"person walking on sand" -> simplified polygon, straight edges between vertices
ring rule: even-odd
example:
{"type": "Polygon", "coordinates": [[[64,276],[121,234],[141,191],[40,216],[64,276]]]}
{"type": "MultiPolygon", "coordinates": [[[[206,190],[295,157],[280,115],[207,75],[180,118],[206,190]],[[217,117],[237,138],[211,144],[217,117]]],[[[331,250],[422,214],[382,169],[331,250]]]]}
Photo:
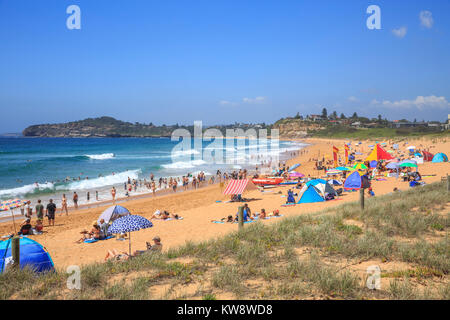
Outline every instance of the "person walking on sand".
{"type": "Polygon", "coordinates": [[[156,185],[154,181],[152,179],[151,187],[153,194],[154,197],[155,195],[156,189],[156,185]]]}
{"type": "Polygon", "coordinates": [[[76,192],[74,192],[73,199],[75,209],[78,209],[78,196],[76,192]]]}
{"type": "Polygon", "coordinates": [[[49,199],[49,204],[47,205],[46,214],[47,218],[48,216],[49,226],[52,225],[54,226],[55,219],[56,205],[54,204],[52,199],[49,199]]]}
{"type": "Polygon", "coordinates": [[[115,203],[116,190],[115,187],[112,187],[111,192],[113,203],[115,203]]]}
{"type": "Polygon", "coordinates": [[[62,199],[61,213],[59,214],[62,215],[63,213],[64,210],[66,213],[66,217],[68,214],[68,212],[67,199],[65,194],[63,194],[62,199]]]}

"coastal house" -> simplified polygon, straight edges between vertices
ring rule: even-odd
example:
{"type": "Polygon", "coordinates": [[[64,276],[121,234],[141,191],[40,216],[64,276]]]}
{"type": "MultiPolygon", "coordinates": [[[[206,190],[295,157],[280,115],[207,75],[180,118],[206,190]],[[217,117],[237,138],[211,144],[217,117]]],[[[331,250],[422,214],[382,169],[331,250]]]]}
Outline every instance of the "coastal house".
{"type": "Polygon", "coordinates": [[[391,127],[394,128],[402,128],[421,127],[427,127],[429,123],[425,122],[413,122],[401,120],[395,120],[391,123],[391,127]]]}
{"type": "Polygon", "coordinates": [[[314,121],[319,121],[324,120],[322,116],[320,115],[309,115],[308,114],[307,119],[316,122],[314,121]]]}

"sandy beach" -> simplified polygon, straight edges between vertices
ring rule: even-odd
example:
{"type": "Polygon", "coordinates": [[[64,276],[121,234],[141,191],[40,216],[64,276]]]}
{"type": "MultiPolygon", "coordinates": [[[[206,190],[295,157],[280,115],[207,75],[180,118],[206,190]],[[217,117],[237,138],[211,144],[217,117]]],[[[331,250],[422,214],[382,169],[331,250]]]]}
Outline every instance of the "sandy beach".
{"type": "MultiPolygon", "coordinates": [[[[235,215],[241,203],[223,203],[230,198],[223,195],[219,185],[215,184],[196,190],[166,194],[156,197],[132,198],[120,203],[133,213],[149,218],[155,210],[166,210],[184,217],[184,219],[167,221],[152,220],[154,227],[131,233],[132,250],[145,250],[145,242],[150,241],[156,235],[160,236],[163,244],[163,250],[183,244],[187,241],[201,241],[215,238],[238,229],[238,224],[215,224],[210,221],[214,219],[218,220],[229,215],[235,215]]],[[[46,246],[57,268],[62,268],[72,265],[80,265],[103,261],[107,251],[113,249],[128,251],[128,241],[119,241],[112,239],[89,244],[85,243],[78,244],[74,242],[81,237],[80,230],[90,230],[92,223],[110,204],[100,205],[93,208],[82,208],[70,211],[68,216],[60,216],[58,208],[54,227],[47,227],[47,221],[44,222],[44,234],[29,236],[46,246]]],[[[281,207],[287,198],[282,197],[279,191],[286,195],[289,185],[270,189],[264,193],[258,190],[245,192],[243,197],[254,199],[248,203],[253,212],[259,212],[263,208],[268,212],[278,209],[284,217],[303,214],[317,211],[351,201],[358,200],[359,192],[346,192],[337,200],[320,203],[305,204],[288,207],[281,207]]],[[[300,162],[299,172],[316,178],[323,176],[323,171],[319,172],[314,168],[316,158],[331,159],[333,145],[339,148],[342,154],[344,143],[351,140],[306,139],[301,141],[310,144],[299,156],[287,161],[288,166],[300,162]]],[[[419,171],[426,183],[440,181],[443,176],[450,173],[450,163],[436,163],[427,162],[419,165],[419,171]]],[[[433,153],[442,152],[450,154],[450,142],[442,139],[435,141],[424,138],[420,139],[408,139],[408,143],[416,145],[419,149],[427,149],[433,153]]],[[[396,187],[402,190],[409,189],[408,183],[392,178],[386,178],[386,181],[372,181],[372,187],[376,196],[391,192],[396,187]]],[[[376,141],[364,141],[356,150],[364,154],[360,156],[363,160],[370,150],[369,146],[376,141]]],[[[4,235],[13,232],[13,224],[9,221],[0,224],[0,234],[4,235]]],[[[399,142],[400,150],[406,153],[406,148],[403,141],[399,142]]],[[[283,217],[270,219],[264,222],[270,224],[283,217]]],[[[387,145],[386,150],[393,144],[386,140],[387,145]]],[[[354,148],[356,141],[351,141],[354,148]]]]}

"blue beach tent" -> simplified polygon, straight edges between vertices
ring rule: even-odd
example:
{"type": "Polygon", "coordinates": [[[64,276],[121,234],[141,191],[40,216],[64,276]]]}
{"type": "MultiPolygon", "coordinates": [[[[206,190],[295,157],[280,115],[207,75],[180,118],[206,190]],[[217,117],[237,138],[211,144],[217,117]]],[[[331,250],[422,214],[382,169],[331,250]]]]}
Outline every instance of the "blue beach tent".
{"type": "Polygon", "coordinates": [[[356,190],[361,188],[361,184],[362,184],[361,180],[361,176],[357,170],[354,171],[354,172],[349,175],[346,179],[344,183],[344,189],[349,190],[356,190]]]}
{"type": "Polygon", "coordinates": [[[107,223],[112,222],[119,218],[123,216],[126,216],[131,214],[128,209],[119,205],[115,205],[106,209],[99,217],[97,221],[99,224],[101,219],[103,219],[107,223]]]}
{"type": "MultiPolygon", "coordinates": [[[[54,265],[52,260],[49,254],[43,246],[37,242],[29,238],[25,237],[20,237],[20,268],[22,269],[26,266],[32,268],[36,272],[44,272],[54,270],[54,265]]],[[[6,268],[8,262],[12,260],[11,243],[11,239],[9,239],[4,241],[0,242],[0,272],[3,272],[6,268]]]]}
{"type": "Polygon", "coordinates": [[[446,154],[442,153],[438,153],[433,157],[432,161],[433,163],[448,162],[448,158],[446,154]]]}
{"type": "Polygon", "coordinates": [[[314,179],[312,180],[311,180],[307,182],[306,183],[307,186],[311,186],[309,185],[315,186],[319,184],[326,184],[327,182],[326,180],[320,179],[314,179]]]}
{"type": "Polygon", "coordinates": [[[303,193],[300,198],[297,204],[306,203],[325,202],[324,198],[320,195],[320,191],[315,187],[311,185],[307,187],[307,188],[303,193]]]}

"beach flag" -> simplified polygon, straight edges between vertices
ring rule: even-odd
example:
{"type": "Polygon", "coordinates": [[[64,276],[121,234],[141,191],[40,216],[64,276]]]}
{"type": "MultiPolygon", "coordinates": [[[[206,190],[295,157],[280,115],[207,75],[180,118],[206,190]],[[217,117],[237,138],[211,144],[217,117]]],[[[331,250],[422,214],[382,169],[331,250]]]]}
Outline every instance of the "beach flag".
{"type": "Polygon", "coordinates": [[[339,150],[337,147],[333,146],[333,155],[334,163],[334,167],[337,167],[338,165],[338,155],[337,157],[339,150]]]}
{"type": "Polygon", "coordinates": [[[349,146],[346,144],[344,145],[345,153],[345,165],[347,165],[348,161],[349,146]]]}
{"type": "Polygon", "coordinates": [[[365,161],[369,161],[376,160],[376,161],[383,160],[390,160],[394,159],[391,154],[390,154],[385,150],[378,144],[376,144],[372,151],[369,155],[365,160],[365,161]]]}

